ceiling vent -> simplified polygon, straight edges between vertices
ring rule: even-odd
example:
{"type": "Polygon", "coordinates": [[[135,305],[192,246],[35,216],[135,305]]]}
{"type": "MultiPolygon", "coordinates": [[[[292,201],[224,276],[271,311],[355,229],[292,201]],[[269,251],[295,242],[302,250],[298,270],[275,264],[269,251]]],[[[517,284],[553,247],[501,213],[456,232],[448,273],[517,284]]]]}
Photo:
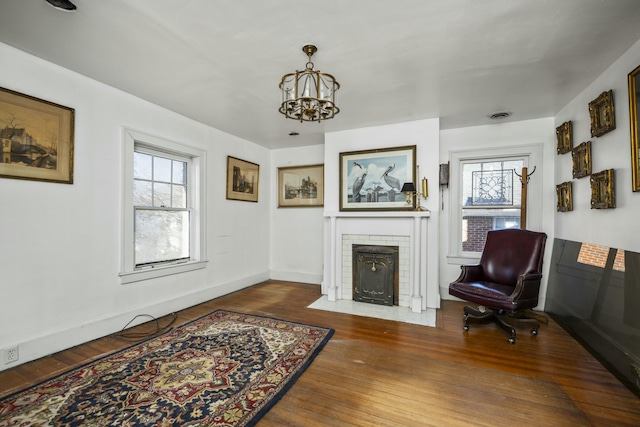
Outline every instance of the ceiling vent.
{"type": "Polygon", "coordinates": [[[71,1],[67,0],[46,0],[46,2],[55,8],[62,11],[68,12],[72,12],[76,10],[76,7],[71,1]]]}
{"type": "Polygon", "coordinates": [[[488,117],[493,120],[501,120],[509,117],[513,114],[511,112],[505,111],[499,111],[501,112],[496,112],[489,115],[488,117]]]}

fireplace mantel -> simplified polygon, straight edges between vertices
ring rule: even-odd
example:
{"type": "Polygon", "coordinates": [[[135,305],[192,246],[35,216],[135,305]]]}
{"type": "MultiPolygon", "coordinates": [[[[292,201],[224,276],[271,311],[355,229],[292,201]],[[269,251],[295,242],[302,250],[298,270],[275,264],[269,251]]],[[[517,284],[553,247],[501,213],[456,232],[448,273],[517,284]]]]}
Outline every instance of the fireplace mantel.
{"type": "Polygon", "coordinates": [[[439,307],[439,300],[428,305],[427,296],[432,294],[437,296],[439,292],[437,280],[433,283],[428,283],[427,267],[429,246],[427,237],[428,225],[427,221],[432,214],[428,211],[383,211],[333,212],[327,211],[323,214],[325,218],[325,249],[324,254],[325,260],[324,277],[322,285],[322,292],[327,295],[329,301],[336,301],[343,298],[342,287],[342,263],[343,259],[342,236],[352,234],[378,236],[409,236],[409,262],[410,266],[409,279],[411,291],[410,308],[412,312],[419,313],[429,308],[435,308],[439,307]]]}
{"type": "Polygon", "coordinates": [[[431,216],[431,212],[427,210],[423,211],[347,211],[333,212],[325,211],[323,214],[324,217],[333,218],[427,218],[431,216]]]}

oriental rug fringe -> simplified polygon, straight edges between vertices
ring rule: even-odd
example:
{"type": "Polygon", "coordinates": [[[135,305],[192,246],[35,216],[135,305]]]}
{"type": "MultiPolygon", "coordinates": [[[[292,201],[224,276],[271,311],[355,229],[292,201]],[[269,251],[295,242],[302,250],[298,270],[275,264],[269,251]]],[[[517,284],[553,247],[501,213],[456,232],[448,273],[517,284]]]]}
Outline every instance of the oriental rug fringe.
{"type": "Polygon", "coordinates": [[[332,336],[332,329],[257,316],[219,310],[163,334],[94,361],[36,385],[0,399],[0,426],[253,426],[282,396],[308,366],[332,336]]]}

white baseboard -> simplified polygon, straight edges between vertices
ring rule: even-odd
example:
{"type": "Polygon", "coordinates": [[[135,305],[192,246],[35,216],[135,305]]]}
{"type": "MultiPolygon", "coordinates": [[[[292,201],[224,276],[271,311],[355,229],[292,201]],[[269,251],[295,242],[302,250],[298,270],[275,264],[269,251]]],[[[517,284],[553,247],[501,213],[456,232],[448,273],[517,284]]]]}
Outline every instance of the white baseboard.
{"type": "Polygon", "coordinates": [[[295,272],[283,271],[271,270],[270,278],[274,280],[278,280],[296,282],[321,285],[323,279],[322,274],[312,274],[295,272]]]}

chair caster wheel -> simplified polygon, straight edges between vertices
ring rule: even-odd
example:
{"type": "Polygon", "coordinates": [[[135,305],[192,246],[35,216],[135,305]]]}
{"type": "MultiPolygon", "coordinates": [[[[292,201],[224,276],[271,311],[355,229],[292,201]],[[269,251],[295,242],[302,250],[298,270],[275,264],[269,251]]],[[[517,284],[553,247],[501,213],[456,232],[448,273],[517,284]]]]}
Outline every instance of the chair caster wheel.
{"type": "Polygon", "coordinates": [[[538,329],[535,329],[535,328],[531,330],[531,334],[532,336],[536,336],[538,333],[538,329]]]}
{"type": "Polygon", "coordinates": [[[468,325],[464,325],[463,327],[463,331],[469,331],[469,327],[468,325]]]}
{"type": "Polygon", "coordinates": [[[508,341],[510,344],[515,344],[515,342],[516,342],[514,338],[509,338],[508,341]]]}

